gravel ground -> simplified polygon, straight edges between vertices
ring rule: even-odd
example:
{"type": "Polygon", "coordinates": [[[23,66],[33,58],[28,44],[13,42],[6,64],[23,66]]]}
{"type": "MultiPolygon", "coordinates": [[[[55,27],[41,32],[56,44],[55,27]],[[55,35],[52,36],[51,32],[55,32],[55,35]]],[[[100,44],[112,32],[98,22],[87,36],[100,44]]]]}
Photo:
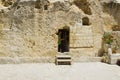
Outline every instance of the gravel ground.
{"type": "Polygon", "coordinates": [[[111,65],[98,62],[91,62],[87,63],[73,63],[71,66],[67,65],[57,65],[56,67],[56,65],[52,63],[48,63],[32,64],[1,64],[0,67],[0,80],[120,80],[120,66],[115,65],[111,65]]]}

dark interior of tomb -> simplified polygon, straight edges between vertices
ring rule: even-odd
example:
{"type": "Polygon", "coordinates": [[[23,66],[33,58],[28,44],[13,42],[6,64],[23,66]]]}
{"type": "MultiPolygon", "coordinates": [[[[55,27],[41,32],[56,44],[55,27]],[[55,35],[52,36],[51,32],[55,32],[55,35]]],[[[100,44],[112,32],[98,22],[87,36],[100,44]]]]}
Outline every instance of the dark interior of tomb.
{"type": "Polygon", "coordinates": [[[118,60],[117,63],[118,66],[120,66],[120,60],[118,60]]]}
{"type": "Polygon", "coordinates": [[[87,17],[83,17],[85,18],[82,18],[83,23],[81,24],[86,25],[90,25],[89,20],[89,18],[87,17]]]}
{"type": "Polygon", "coordinates": [[[60,29],[58,33],[58,41],[60,40],[61,41],[59,45],[59,42],[58,43],[58,52],[63,52],[61,53],[65,52],[69,52],[69,30],[67,29],[60,29]]]}
{"type": "Polygon", "coordinates": [[[44,10],[48,10],[48,5],[44,5],[44,10]]]}

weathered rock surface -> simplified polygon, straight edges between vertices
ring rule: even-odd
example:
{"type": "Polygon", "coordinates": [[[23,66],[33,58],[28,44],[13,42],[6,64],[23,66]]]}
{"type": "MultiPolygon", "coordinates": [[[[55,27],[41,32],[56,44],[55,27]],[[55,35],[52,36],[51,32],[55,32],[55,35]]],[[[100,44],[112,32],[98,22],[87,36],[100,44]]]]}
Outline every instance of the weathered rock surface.
{"type": "Polygon", "coordinates": [[[120,31],[114,31],[113,33],[115,34],[113,35],[115,40],[114,41],[112,47],[116,49],[116,53],[120,53],[120,31]]]}
{"type": "MultiPolygon", "coordinates": [[[[104,7],[103,5],[105,0],[100,1],[96,0],[17,0],[14,4],[10,4],[11,6],[0,8],[0,57],[9,57],[13,58],[22,57],[33,57],[31,58],[38,57],[49,57],[48,59],[49,61],[54,60],[54,57],[57,53],[58,44],[57,43],[58,39],[58,35],[57,34],[59,29],[68,28],[70,29],[70,49],[72,56],[76,57],[85,56],[89,56],[94,57],[92,56],[97,56],[101,49],[102,45],[102,40],[103,32],[106,31],[111,31],[113,25],[119,24],[119,17],[114,17],[115,15],[111,15],[103,11],[105,10],[103,9],[109,9],[108,5],[107,8],[106,7],[107,2],[104,7]],[[89,20],[90,25],[83,25],[82,18],[87,17],[89,20]],[[81,4],[79,7],[79,3],[81,4]]],[[[9,0],[7,1],[12,1],[14,2],[16,0],[9,0]]],[[[1,4],[5,5],[5,3],[0,3],[1,4]]],[[[118,16],[119,11],[118,10],[117,14],[118,16]]]]}

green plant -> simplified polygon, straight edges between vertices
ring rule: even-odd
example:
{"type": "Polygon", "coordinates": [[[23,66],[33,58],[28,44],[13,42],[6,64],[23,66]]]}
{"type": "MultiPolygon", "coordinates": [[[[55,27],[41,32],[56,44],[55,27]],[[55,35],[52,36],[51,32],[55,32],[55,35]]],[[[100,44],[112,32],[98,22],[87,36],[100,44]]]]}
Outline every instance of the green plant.
{"type": "MultiPolygon", "coordinates": [[[[116,53],[119,48],[119,47],[116,36],[114,35],[117,33],[111,32],[105,32],[103,38],[104,43],[109,45],[110,47],[109,48],[113,49],[112,50],[112,53],[116,53]]],[[[106,47],[108,48],[108,46],[106,47]]]]}
{"type": "Polygon", "coordinates": [[[114,42],[112,46],[112,52],[115,53],[116,53],[116,52],[119,48],[119,46],[116,39],[114,39],[114,42]]]}
{"type": "Polygon", "coordinates": [[[102,56],[102,62],[108,63],[108,57],[109,56],[106,55],[102,56]]]}
{"type": "Polygon", "coordinates": [[[104,40],[106,44],[112,44],[112,43],[114,39],[114,38],[111,32],[105,32],[103,37],[103,41],[104,40]]]}

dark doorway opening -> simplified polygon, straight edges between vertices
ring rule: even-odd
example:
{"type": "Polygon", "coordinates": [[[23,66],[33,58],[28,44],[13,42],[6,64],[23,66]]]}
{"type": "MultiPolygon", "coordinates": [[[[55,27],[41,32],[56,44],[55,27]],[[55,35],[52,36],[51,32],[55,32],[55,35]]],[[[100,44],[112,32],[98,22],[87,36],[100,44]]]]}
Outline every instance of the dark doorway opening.
{"type": "Polygon", "coordinates": [[[48,10],[48,5],[44,5],[44,10],[48,10]]]}
{"type": "Polygon", "coordinates": [[[120,66],[120,60],[118,60],[117,63],[118,66],[120,66]]]}
{"type": "Polygon", "coordinates": [[[83,23],[81,24],[86,25],[90,25],[89,20],[89,18],[88,17],[84,17],[83,19],[82,17],[82,21],[83,23]]]}
{"type": "Polygon", "coordinates": [[[60,29],[58,33],[58,52],[63,52],[61,53],[65,52],[69,52],[69,29],[60,29]]]}

